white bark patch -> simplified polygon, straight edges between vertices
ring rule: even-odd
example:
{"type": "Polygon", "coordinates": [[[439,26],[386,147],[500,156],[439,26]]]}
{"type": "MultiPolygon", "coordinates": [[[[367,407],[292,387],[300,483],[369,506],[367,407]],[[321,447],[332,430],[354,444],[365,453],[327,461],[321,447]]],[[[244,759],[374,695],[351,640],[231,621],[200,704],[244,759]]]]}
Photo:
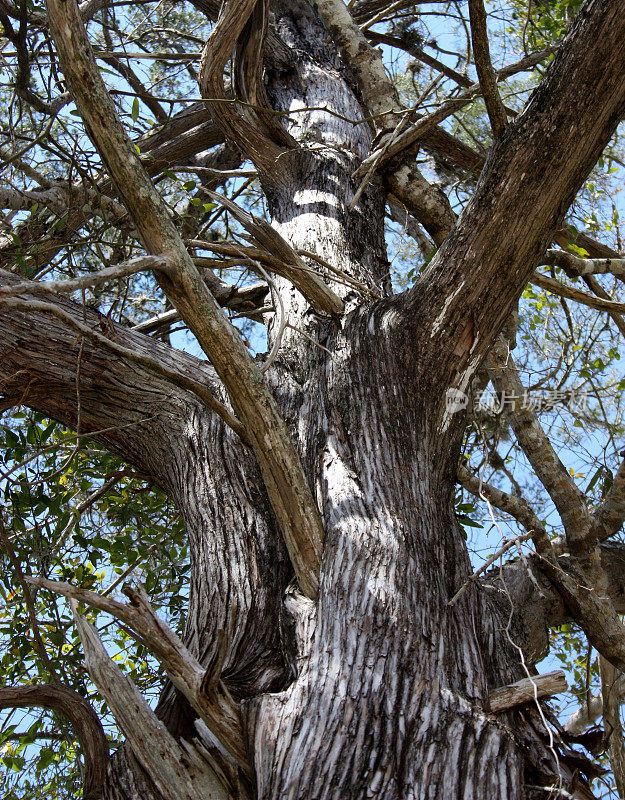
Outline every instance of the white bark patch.
{"type": "Polygon", "coordinates": [[[302,206],[316,204],[323,204],[331,206],[335,208],[339,208],[340,204],[335,195],[330,192],[314,189],[300,189],[293,194],[293,203],[297,206],[302,206]]]}
{"type": "Polygon", "coordinates": [[[442,327],[447,318],[448,310],[455,299],[462,290],[466,284],[466,280],[463,280],[446,299],[442,309],[437,316],[432,326],[432,330],[430,335],[430,339],[434,337],[442,327]]]}
{"type": "MultiPolygon", "coordinates": [[[[480,360],[480,356],[476,356],[469,361],[467,366],[450,388],[456,389],[462,393],[466,392],[480,360]]],[[[446,432],[451,422],[454,413],[445,408],[441,423],[436,430],[442,435],[446,432]]],[[[477,337],[471,348],[470,353],[475,349],[478,340],[477,337]]]]}

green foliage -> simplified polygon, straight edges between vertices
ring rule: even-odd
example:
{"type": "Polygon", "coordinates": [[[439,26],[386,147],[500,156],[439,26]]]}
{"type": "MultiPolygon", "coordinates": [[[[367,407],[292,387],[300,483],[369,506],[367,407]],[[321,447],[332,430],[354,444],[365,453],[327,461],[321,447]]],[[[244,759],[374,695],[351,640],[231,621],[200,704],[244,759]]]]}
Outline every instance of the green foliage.
{"type": "MultiPolygon", "coordinates": [[[[88,438],[77,438],[74,433],[34,412],[17,412],[0,424],[0,487],[6,527],[23,574],[40,574],[58,580],[64,580],[103,593],[123,579],[139,579],[146,587],[157,610],[180,632],[182,628],[189,569],[185,530],[178,513],[162,493],[88,438]],[[88,501],[106,484],[110,487],[92,502],[88,501]]],[[[74,735],[62,717],[13,711],[4,713],[0,734],[0,757],[5,768],[2,786],[5,797],[74,796],[80,787],[80,770],[74,735]]],[[[36,650],[24,594],[10,560],[3,554],[0,581],[0,639],[1,643],[0,674],[5,685],[50,681],[50,671],[36,650]]],[[[102,700],[86,678],[81,649],[67,604],[56,596],[41,590],[33,593],[39,631],[50,663],[66,685],[89,698],[103,718],[114,747],[119,734],[102,700]]],[[[88,612],[111,655],[147,697],[155,699],[163,682],[157,666],[145,648],[101,612],[88,612]]]]}

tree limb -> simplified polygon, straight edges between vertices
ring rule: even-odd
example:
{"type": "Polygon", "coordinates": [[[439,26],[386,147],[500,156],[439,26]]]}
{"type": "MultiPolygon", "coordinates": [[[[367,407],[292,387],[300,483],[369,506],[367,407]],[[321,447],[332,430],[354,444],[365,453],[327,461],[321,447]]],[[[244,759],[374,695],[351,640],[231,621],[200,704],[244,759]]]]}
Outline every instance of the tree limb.
{"type": "Polygon", "coordinates": [[[14,687],[0,687],[0,708],[48,708],[66,716],[75,732],[81,747],[84,761],[83,797],[87,800],[100,800],[103,791],[109,759],[109,748],[101,722],[89,703],[77,693],[60,685],[26,685],[14,687]]]}
{"type": "MultiPolygon", "coordinates": [[[[625,19],[611,6],[598,6],[586,0],[523,114],[508,126],[503,136],[493,146],[472,200],[442,246],[406,297],[405,318],[407,326],[423,319],[424,310],[440,309],[431,314],[430,336],[426,351],[437,354],[438,374],[424,377],[429,386],[434,380],[445,391],[449,386],[464,391],[483,357],[492,344],[562,220],[563,215],[613,133],[625,109],[625,86],[620,78],[625,68],[625,52],[622,47],[625,19]],[[599,111],[591,118],[585,113],[589,102],[599,111]],[[601,54],[593,49],[599,43],[601,54]]],[[[452,421],[442,404],[440,432],[447,430],[452,421]]],[[[419,353],[422,363],[429,363],[424,352],[419,353]]],[[[405,342],[406,329],[399,334],[405,342]]]]}
{"type": "Polygon", "coordinates": [[[319,513],[303,472],[299,457],[276,405],[258,367],[202,280],[170,218],[167,208],[143,169],[105,88],[74,0],[49,0],[48,8],[55,41],[63,62],[66,79],[87,128],[149,252],[170,257],[176,276],[174,280],[160,281],[162,287],[212,362],[229,394],[237,415],[250,432],[252,445],[302,589],[311,596],[316,596],[323,531],[319,513]]]}
{"type": "Polygon", "coordinates": [[[525,390],[521,382],[512,357],[504,340],[501,336],[488,354],[486,364],[496,390],[512,401],[508,408],[508,417],[520,446],[538,477],[552,499],[562,520],[571,552],[576,552],[585,547],[590,528],[590,521],[583,494],[556,454],[533,409],[526,407],[516,407],[524,396],[525,390]]]}
{"type": "Polygon", "coordinates": [[[457,478],[459,483],[477,497],[488,500],[492,505],[515,519],[532,535],[537,550],[546,554],[552,549],[543,524],[538,518],[533,510],[524,498],[511,495],[483,481],[477,476],[471,473],[462,463],[458,468],[457,478]]]}
{"type": "Polygon", "coordinates": [[[78,613],[75,601],[69,600],[84,649],[86,667],[92,680],[107,703],[126,738],[135,756],[166,800],[202,800],[206,797],[228,798],[228,792],[220,784],[208,763],[190,763],[186,753],[157,718],[133,683],[123,675],[106,651],[95,629],[78,613]]]}
{"type": "Polygon", "coordinates": [[[507,122],[506,112],[497,88],[495,76],[491,61],[487,27],[487,18],[483,0],[469,0],[468,4],[474,57],[478,77],[487,111],[489,117],[494,138],[499,139],[504,132],[507,122]]]}
{"type": "Polygon", "coordinates": [[[559,296],[575,301],[594,309],[611,313],[625,313],[625,303],[593,297],[561,282],[535,272],[530,278],[531,283],[559,296]]]}
{"type": "Polygon", "coordinates": [[[208,694],[202,689],[206,684],[206,672],[171,629],[155,614],[142,587],[135,589],[125,585],[123,590],[131,602],[125,604],[64,582],[52,581],[42,577],[27,577],[27,581],[33,585],[104,611],[125,624],[154,655],[162,665],[174,685],[181,691],[234,762],[249,776],[250,765],[238,707],[216,674],[211,679],[212,691],[208,694]]]}

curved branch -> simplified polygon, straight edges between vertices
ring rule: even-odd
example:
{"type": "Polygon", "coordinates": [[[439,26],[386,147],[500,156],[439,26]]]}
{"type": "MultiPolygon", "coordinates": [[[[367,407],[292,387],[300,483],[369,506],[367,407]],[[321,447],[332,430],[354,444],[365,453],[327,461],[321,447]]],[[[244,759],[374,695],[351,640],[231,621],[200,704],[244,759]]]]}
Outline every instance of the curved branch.
{"type": "Polygon", "coordinates": [[[460,464],[457,474],[458,482],[466,489],[477,497],[488,500],[492,505],[517,520],[533,538],[535,545],[540,552],[548,553],[552,548],[543,525],[529,504],[524,498],[511,495],[483,481],[477,476],[473,474],[464,466],[460,464]]]}
{"type": "Polygon", "coordinates": [[[84,761],[83,797],[87,800],[98,800],[102,795],[109,758],[109,749],[102,725],[97,715],[89,703],[77,693],[59,685],[27,685],[29,686],[6,687],[0,688],[0,709],[9,708],[47,708],[60,713],[67,717],[76,734],[82,750],[84,761]]]}
{"type": "Polygon", "coordinates": [[[229,141],[249,156],[270,183],[279,181],[282,173],[275,162],[297,144],[281,126],[269,105],[262,81],[262,57],[267,30],[269,7],[268,0],[226,0],[221,7],[217,21],[206,43],[201,57],[198,80],[202,97],[206,100],[212,116],[229,141]],[[224,70],[234,51],[233,76],[234,99],[228,96],[224,83],[224,70]]]}
{"type": "MultiPolygon", "coordinates": [[[[90,338],[85,337],[80,367],[81,432],[95,434],[108,428],[108,433],[98,435],[100,440],[158,483],[166,477],[164,453],[160,447],[180,435],[184,425],[182,410],[199,403],[193,393],[179,384],[189,382],[219,396],[222,390],[213,370],[201,361],[144,335],[136,333],[89,309],[84,309],[62,297],[42,305],[56,307],[63,321],[49,312],[12,308],[0,304],[0,392],[16,403],[24,403],[72,427],[77,423],[76,376],[80,338],[66,323],[69,318],[88,330],[90,338]],[[165,377],[164,371],[177,376],[173,381],[165,377]],[[111,358],[111,348],[116,348],[116,356],[111,358]]],[[[17,277],[0,272],[0,287],[19,282],[17,277]]]]}

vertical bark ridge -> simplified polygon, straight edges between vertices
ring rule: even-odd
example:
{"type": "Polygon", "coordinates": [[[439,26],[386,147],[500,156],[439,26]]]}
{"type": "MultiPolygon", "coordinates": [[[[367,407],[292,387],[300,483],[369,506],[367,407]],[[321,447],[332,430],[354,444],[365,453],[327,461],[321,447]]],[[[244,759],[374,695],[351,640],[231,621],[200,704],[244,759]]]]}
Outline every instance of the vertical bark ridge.
{"type": "Polygon", "coordinates": [[[192,567],[188,614],[184,638],[186,644],[202,664],[209,664],[216,652],[219,630],[230,638],[223,677],[230,690],[238,697],[280,685],[283,680],[283,663],[280,655],[278,621],[281,598],[288,581],[292,576],[292,569],[257,467],[252,455],[217,422],[197,410],[188,419],[181,445],[174,454],[170,472],[173,484],[170,491],[177,499],[187,526],[192,567]]]}
{"type": "Polygon", "coordinates": [[[355,311],[345,322],[343,330],[323,341],[335,358],[322,358],[316,386],[306,385],[317,413],[311,417],[302,405],[307,422],[300,433],[314,452],[304,457],[305,466],[315,461],[326,533],[316,623],[309,656],[295,682],[284,692],[247,702],[260,798],[337,798],[520,797],[522,760],[518,747],[496,719],[483,713],[482,701],[491,689],[508,681],[511,656],[502,656],[508,648],[498,619],[472,589],[450,610],[446,603],[470,573],[467,551],[452,512],[452,484],[443,480],[450,454],[438,451],[423,397],[407,397],[396,380],[398,366],[381,323],[372,336],[369,315],[355,311]],[[491,758],[502,758],[506,768],[493,771],[491,758]]]}

